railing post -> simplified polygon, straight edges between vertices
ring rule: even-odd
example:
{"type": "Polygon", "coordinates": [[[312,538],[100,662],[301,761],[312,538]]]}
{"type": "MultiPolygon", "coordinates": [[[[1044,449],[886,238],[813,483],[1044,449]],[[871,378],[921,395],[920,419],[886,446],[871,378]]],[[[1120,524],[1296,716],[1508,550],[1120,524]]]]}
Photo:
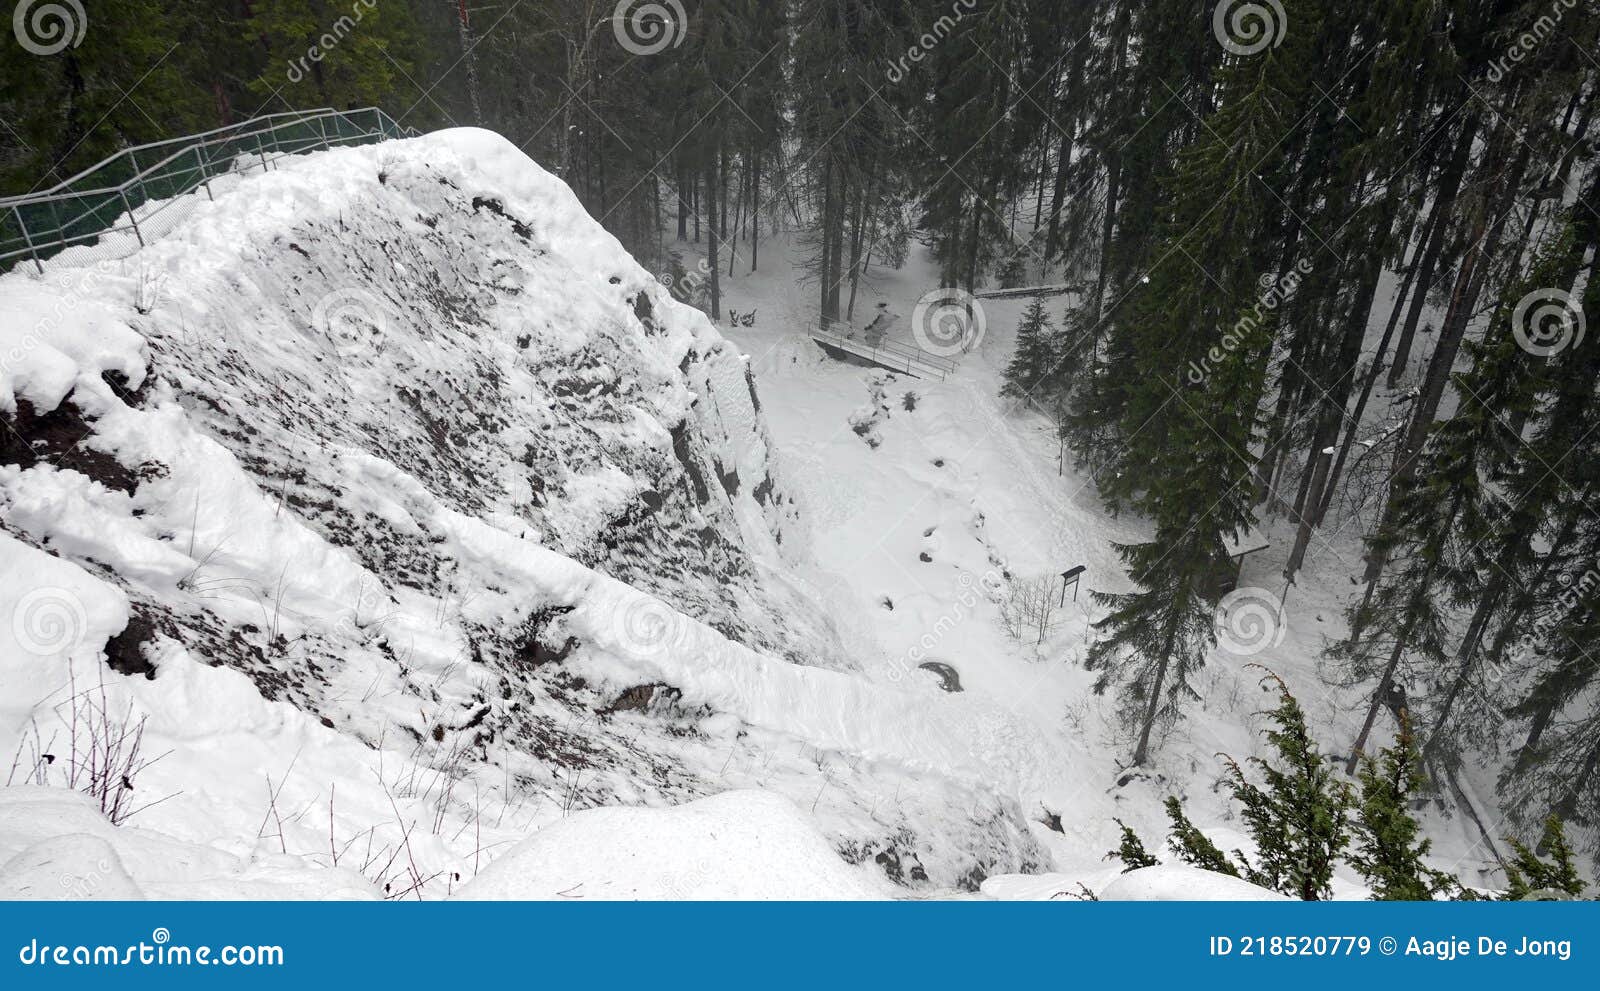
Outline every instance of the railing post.
{"type": "Polygon", "coordinates": [[[57,212],[55,200],[50,200],[51,208],[52,222],[55,224],[58,235],[58,240],[62,250],[67,247],[65,235],[65,228],[61,221],[57,212]]]}
{"type": "Polygon", "coordinates": [[[20,206],[13,206],[13,212],[32,260],[34,260],[38,274],[43,275],[42,263],[39,258],[23,216],[20,210],[20,206]]]}
{"type": "Polygon", "coordinates": [[[137,219],[129,202],[124,188],[119,188],[119,195],[125,210],[129,215],[132,228],[141,247],[145,247],[145,243],[137,223],[137,219]]]}
{"type": "Polygon", "coordinates": [[[197,164],[201,177],[201,184],[205,189],[208,196],[208,200],[215,200],[209,185],[209,177],[205,163],[205,158],[200,145],[195,145],[194,148],[197,164]]]}
{"type": "Polygon", "coordinates": [[[263,164],[263,172],[270,171],[270,164],[265,153],[263,142],[259,132],[256,136],[257,149],[258,155],[261,159],[263,164]]]}

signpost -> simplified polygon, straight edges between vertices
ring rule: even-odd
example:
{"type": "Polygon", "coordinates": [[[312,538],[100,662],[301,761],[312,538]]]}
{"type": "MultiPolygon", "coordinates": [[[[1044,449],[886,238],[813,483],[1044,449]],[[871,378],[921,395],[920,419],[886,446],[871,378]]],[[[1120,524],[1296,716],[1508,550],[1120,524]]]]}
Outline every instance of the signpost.
{"type": "Polygon", "coordinates": [[[1063,585],[1061,596],[1061,605],[1064,606],[1067,588],[1069,584],[1073,590],[1073,600],[1077,602],[1078,588],[1080,579],[1085,570],[1085,565],[1078,565],[1067,571],[1062,573],[1063,585]]]}

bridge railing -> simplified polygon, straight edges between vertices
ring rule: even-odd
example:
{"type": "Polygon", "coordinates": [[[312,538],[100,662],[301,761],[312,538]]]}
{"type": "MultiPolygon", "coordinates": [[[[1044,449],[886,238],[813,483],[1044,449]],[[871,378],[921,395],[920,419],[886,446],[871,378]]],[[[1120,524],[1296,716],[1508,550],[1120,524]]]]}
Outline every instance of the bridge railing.
{"type": "MultiPolygon", "coordinates": [[[[883,367],[915,376],[943,381],[956,367],[955,362],[943,357],[911,347],[886,340],[874,345],[857,336],[850,336],[820,329],[812,329],[809,333],[813,340],[864,359],[883,367]]],[[[829,321],[824,326],[839,327],[837,323],[829,321]]]]}
{"type": "Polygon", "coordinates": [[[127,148],[49,189],[0,199],[0,273],[27,259],[42,271],[42,260],[68,248],[95,242],[96,257],[123,256],[172,229],[184,211],[172,211],[182,194],[203,188],[209,198],[211,180],[223,175],[270,169],[281,157],[341,145],[350,145],[415,135],[416,130],[401,126],[377,107],[341,111],[327,108],[262,116],[220,129],[127,148]]]}
{"type": "Polygon", "coordinates": [[[875,344],[869,344],[866,340],[866,331],[846,322],[819,316],[818,321],[822,332],[828,336],[845,339],[856,348],[869,348],[875,352],[890,356],[903,361],[909,361],[941,373],[940,378],[956,369],[959,364],[954,359],[927,351],[917,347],[884,337],[875,344]]]}

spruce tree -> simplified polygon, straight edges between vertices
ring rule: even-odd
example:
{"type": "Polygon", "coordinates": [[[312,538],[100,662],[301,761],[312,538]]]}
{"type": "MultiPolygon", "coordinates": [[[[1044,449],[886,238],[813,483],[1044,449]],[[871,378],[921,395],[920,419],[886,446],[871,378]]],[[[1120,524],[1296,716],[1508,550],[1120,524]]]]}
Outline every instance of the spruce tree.
{"type": "Polygon", "coordinates": [[[1282,48],[1227,60],[1217,75],[1218,103],[1166,186],[1172,205],[1165,211],[1154,266],[1131,292],[1113,326],[1107,353],[1117,359],[1094,371],[1073,418],[1115,417],[1115,436],[1096,452],[1111,457],[1096,475],[1102,496],[1115,508],[1136,508],[1153,522],[1154,541],[1116,547],[1140,592],[1095,595],[1112,612],[1095,624],[1103,638],[1091,648],[1087,664],[1099,673],[1096,692],[1120,683],[1124,711],[1136,736],[1133,764],[1145,763],[1154,725],[1177,718],[1184,703],[1197,697],[1191,682],[1213,644],[1213,611],[1231,567],[1225,540],[1253,527],[1262,399],[1275,316],[1257,301],[1274,229],[1272,198],[1260,175],[1274,168],[1282,127],[1306,82],[1294,60],[1308,56],[1317,21],[1314,4],[1296,3],[1289,15],[1301,27],[1287,36],[1282,48]]]}
{"type": "Polygon", "coordinates": [[[1249,763],[1262,775],[1262,786],[1249,780],[1239,762],[1228,760],[1230,790],[1241,807],[1241,816],[1256,844],[1256,861],[1246,864],[1246,878],[1252,882],[1304,900],[1326,900],[1332,897],[1331,882],[1334,866],[1350,839],[1348,829],[1350,796],[1308,733],[1302,708],[1281,679],[1269,674],[1263,681],[1263,687],[1278,692],[1278,704],[1267,714],[1274,727],[1265,732],[1275,759],[1250,758],[1249,763]]]}
{"type": "Polygon", "coordinates": [[[1134,830],[1119,819],[1115,820],[1120,830],[1120,843],[1118,849],[1106,853],[1106,859],[1118,858],[1124,865],[1123,873],[1139,869],[1158,865],[1159,861],[1151,855],[1134,830]]]}
{"type": "Polygon", "coordinates": [[[353,6],[327,0],[258,0],[249,6],[251,13],[240,34],[259,45],[267,67],[249,86],[260,98],[279,97],[297,108],[331,107],[339,110],[396,103],[402,93],[407,109],[423,98],[407,81],[422,42],[405,4],[356,2],[353,6]]]}
{"type": "Polygon", "coordinates": [[[1546,819],[1538,850],[1531,849],[1524,843],[1514,838],[1510,840],[1514,854],[1512,862],[1506,865],[1508,883],[1505,900],[1549,900],[1553,898],[1579,898],[1587,886],[1576,869],[1574,852],[1566,838],[1564,825],[1559,817],[1552,815],[1546,819]]]}
{"type": "Polygon", "coordinates": [[[1050,398],[1042,392],[1042,388],[1058,360],[1056,353],[1056,330],[1041,301],[1036,297],[1024,312],[1018,326],[1014,354],[1005,371],[1001,395],[1024,403],[1031,400],[1047,406],[1050,398]]]}
{"type": "Polygon", "coordinates": [[[1427,867],[1424,861],[1432,842],[1419,836],[1420,829],[1407,804],[1425,784],[1418,750],[1407,726],[1392,747],[1385,748],[1375,757],[1363,758],[1359,779],[1359,794],[1351,823],[1354,847],[1347,860],[1365,878],[1376,900],[1429,900],[1460,887],[1452,877],[1427,867]]]}
{"type": "Polygon", "coordinates": [[[1226,854],[1199,830],[1188,818],[1177,796],[1168,796],[1165,806],[1172,829],[1168,842],[1183,861],[1196,867],[1236,877],[1240,876],[1240,869],[1229,860],[1226,854]]]}

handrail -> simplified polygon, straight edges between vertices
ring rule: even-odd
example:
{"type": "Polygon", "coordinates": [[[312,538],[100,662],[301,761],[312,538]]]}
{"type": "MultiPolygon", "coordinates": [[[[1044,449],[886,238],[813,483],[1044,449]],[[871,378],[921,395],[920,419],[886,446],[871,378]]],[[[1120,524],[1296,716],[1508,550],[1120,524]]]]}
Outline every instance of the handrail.
{"type": "MultiPolygon", "coordinates": [[[[946,372],[952,372],[959,366],[955,360],[885,338],[877,346],[867,345],[879,350],[897,354],[940,369],[946,372]]],[[[823,317],[819,321],[826,327],[834,326],[847,328],[851,333],[833,335],[854,341],[852,334],[857,328],[846,322],[823,317]]],[[[824,329],[823,333],[833,333],[824,329]]]]}
{"type": "MultiPolygon", "coordinates": [[[[194,143],[195,138],[207,138],[251,125],[280,118],[311,119],[320,116],[332,115],[342,113],[331,108],[326,107],[303,111],[292,111],[263,115],[229,125],[198,133],[155,141],[123,149],[77,174],[47,189],[8,197],[0,197],[0,206],[9,206],[14,202],[26,201],[38,196],[47,196],[61,191],[75,182],[102,170],[122,158],[134,158],[138,152],[181,142],[194,143]]],[[[372,108],[348,111],[358,113],[372,108]]]]}
{"type": "MultiPolygon", "coordinates": [[[[815,329],[808,332],[814,340],[866,359],[891,370],[900,370],[909,375],[919,375],[944,381],[953,367],[946,369],[918,357],[910,349],[902,348],[895,350],[877,347],[823,330],[815,329]]],[[[930,359],[938,356],[928,355],[930,359]]]]}
{"type": "Polygon", "coordinates": [[[31,257],[42,273],[42,259],[70,246],[98,238],[115,231],[131,231],[141,246],[145,239],[139,224],[164,211],[176,198],[202,187],[211,195],[210,179],[233,172],[241,158],[258,159],[263,170],[283,156],[340,145],[417,135],[415,128],[403,127],[377,107],[341,111],[325,108],[311,111],[270,114],[212,130],[123,149],[94,166],[46,190],[0,199],[0,272],[23,256],[31,257]],[[72,189],[74,184],[104,176],[107,183],[129,167],[134,172],[117,182],[86,189],[72,189]],[[142,168],[138,155],[171,148],[176,149],[142,168]],[[162,204],[141,217],[137,209],[156,199],[162,204]],[[64,221],[58,207],[79,201],[64,221]],[[15,226],[20,236],[8,235],[8,228],[15,226]]]}

